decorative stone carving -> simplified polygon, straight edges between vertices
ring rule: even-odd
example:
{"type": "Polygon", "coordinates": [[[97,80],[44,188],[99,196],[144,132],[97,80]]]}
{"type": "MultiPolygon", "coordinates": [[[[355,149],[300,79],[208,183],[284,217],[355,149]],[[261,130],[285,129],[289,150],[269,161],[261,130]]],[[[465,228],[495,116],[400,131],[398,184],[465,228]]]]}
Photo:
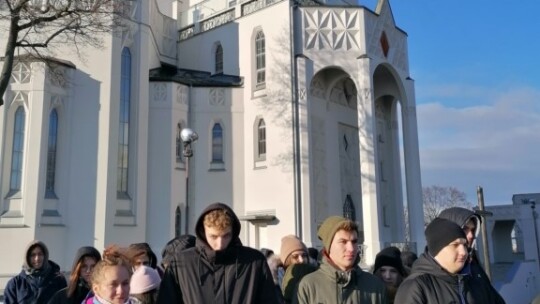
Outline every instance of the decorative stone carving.
{"type": "Polygon", "coordinates": [[[30,82],[31,74],[31,67],[29,63],[22,62],[18,62],[13,68],[12,75],[12,79],[17,83],[21,84],[30,82]]]}
{"type": "Polygon", "coordinates": [[[335,8],[304,10],[304,26],[305,30],[304,34],[305,38],[304,45],[305,49],[320,49],[343,50],[359,49],[359,42],[358,44],[360,26],[359,19],[359,13],[358,9],[343,9],[335,8]]]}
{"type": "Polygon", "coordinates": [[[187,105],[188,103],[188,89],[186,86],[178,84],[176,88],[176,102],[180,104],[184,104],[187,105]]]}
{"type": "Polygon", "coordinates": [[[325,97],[325,93],[326,87],[325,89],[324,82],[319,78],[321,77],[316,77],[311,81],[310,92],[311,96],[320,98],[324,99],[325,97]]]}
{"type": "Polygon", "coordinates": [[[225,104],[225,90],[222,88],[212,88],[211,90],[210,88],[209,101],[210,105],[217,106],[221,106],[225,104]]]}
{"type": "Polygon", "coordinates": [[[208,19],[201,22],[201,32],[204,32],[232,21],[235,19],[235,10],[233,9],[228,11],[208,19]]]}
{"type": "Polygon", "coordinates": [[[182,41],[187,39],[193,36],[194,36],[194,25],[192,25],[179,31],[179,41],[182,41]]]}
{"type": "Polygon", "coordinates": [[[61,88],[65,88],[67,83],[67,81],[66,77],[67,77],[65,68],[58,66],[57,66],[48,70],[48,78],[50,81],[51,85],[61,88]]]}
{"type": "Polygon", "coordinates": [[[12,100],[12,104],[16,104],[17,106],[21,104],[23,104],[27,105],[28,103],[28,92],[22,91],[13,91],[14,95],[12,100]]]}
{"type": "Polygon", "coordinates": [[[153,97],[154,101],[158,102],[162,102],[166,101],[167,97],[166,83],[154,83],[153,88],[153,97]]]}
{"type": "Polygon", "coordinates": [[[64,98],[61,96],[56,95],[52,95],[51,98],[51,108],[58,108],[63,106],[64,104],[64,98]]]}

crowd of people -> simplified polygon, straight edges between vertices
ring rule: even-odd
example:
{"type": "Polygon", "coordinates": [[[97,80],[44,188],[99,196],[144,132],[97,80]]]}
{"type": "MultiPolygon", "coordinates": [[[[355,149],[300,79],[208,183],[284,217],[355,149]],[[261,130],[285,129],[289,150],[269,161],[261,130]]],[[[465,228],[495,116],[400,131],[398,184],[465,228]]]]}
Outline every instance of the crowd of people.
{"type": "Polygon", "coordinates": [[[321,250],[309,248],[295,234],[282,237],[279,254],[268,248],[256,249],[242,245],[239,238],[241,226],[238,217],[228,205],[216,202],[205,209],[196,222],[195,235],[183,235],[168,242],[163,250],[160,265],[156,255],[146,243],[133,244],[125,248],[110,246],[101,254],[91,246],[81,247],[77,252],[67,281],[56,263],[50,260],[47,245],[38,241],[31,242],[26,249],[22,272],[8,282],[4,294],[5,304],[26,303],[49,304],[65,303],[88,304],[251,303],[261,304],[307,303],[451,303],[470,304],[483,303],[496,304],[506,303],[495,289],[478,261],[474,246],[481,219],[474,211],[457,207],[446,209],[426,227],[425,234],[427,245],[424,252],[419,255],[393,247],[384,248],[377,254],[371,272],[359,268],[359,230],[356,223],[340,216],[330,216],[319,227],[317,234],[323,245],[321,250]]]}

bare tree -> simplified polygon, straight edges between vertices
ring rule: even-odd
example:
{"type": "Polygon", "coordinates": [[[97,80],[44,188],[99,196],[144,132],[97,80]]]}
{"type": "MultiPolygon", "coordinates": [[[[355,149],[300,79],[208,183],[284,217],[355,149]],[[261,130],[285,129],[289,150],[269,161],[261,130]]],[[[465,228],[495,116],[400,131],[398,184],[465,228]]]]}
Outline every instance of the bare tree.
{"type": "Polygon", "coordinates": [[[426,224],[430,222],[439,215],[441,211],[447,208],[457,206],[472,209],[473,205],[467,201],[465,193],[454,187],[445,187],[434,185],[427,187],[423,187],[423,191],[424,216],[424,220],[426,224]]]}
{"type": "Polygon", "coordinates": [[[0,106],[4,104],[3,96],[7,89],[16,57],[16,52],[39,59],[46,59],[49,52],[55,45],[73,46],[78,54],[81,47],[89,46],[96,47],[102,46],[102,34],[111,32],[118,28],[130,16],[133,0],[0,0],[0,32],[7,33],[7,39],[5,43],[5,53],[2,70],[0,76],[0,106]]]}

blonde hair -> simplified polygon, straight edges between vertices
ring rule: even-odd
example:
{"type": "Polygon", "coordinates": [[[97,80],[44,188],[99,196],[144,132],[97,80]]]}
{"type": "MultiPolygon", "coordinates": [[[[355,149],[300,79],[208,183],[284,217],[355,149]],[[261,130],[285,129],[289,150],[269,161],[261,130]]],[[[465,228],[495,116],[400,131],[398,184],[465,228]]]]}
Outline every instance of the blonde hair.
{"type": "Polygon", "coordinates": [[[109,267],[124,267],[127,271],[131,278],[132,272],[132,266],[129,259],[126,254],[126,250],[115,245],[113,245],[106,248],[103,253],[102,260],[97,263],[92,273],[91,278],[91,286],[97,285],[103,278],[103,274],[105,269],[109,267]]]}
{"type": "Polygon", "coordinates": [[[204,223],[203,221],[204,226],[215,228],[218,230],[223,231],[230,227],[232,227],[232,221],[231,217],[226,211],[226,210],[221,209],[217,209],[211,211],[204,216],[204,223]]]}

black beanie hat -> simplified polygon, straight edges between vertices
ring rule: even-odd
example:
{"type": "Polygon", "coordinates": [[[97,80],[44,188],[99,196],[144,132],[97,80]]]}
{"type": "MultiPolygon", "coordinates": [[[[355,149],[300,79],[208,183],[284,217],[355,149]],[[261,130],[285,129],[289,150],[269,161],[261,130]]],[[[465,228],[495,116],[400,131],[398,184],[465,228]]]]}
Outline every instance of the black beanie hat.
{"type": "Polygon", "coordinates": [[[401,258],[401,254],[400,250],[396,247],[387,247],[382,250],[376,255],[374,268],[373,273],[383,266],[389,266],[393,267],[403,276],[405,276],[405,270],[402,263],[401,258]]]}
{"type": "Polygon", "coordinates": [[[425,231],[426,240],[429,253],[434,257],[445,247],[457,239],[460,238],[466,239],[466,236],[461,227],[452,221],[446,219],[440,218],[435,218],[427,227],[425,231]]]}

